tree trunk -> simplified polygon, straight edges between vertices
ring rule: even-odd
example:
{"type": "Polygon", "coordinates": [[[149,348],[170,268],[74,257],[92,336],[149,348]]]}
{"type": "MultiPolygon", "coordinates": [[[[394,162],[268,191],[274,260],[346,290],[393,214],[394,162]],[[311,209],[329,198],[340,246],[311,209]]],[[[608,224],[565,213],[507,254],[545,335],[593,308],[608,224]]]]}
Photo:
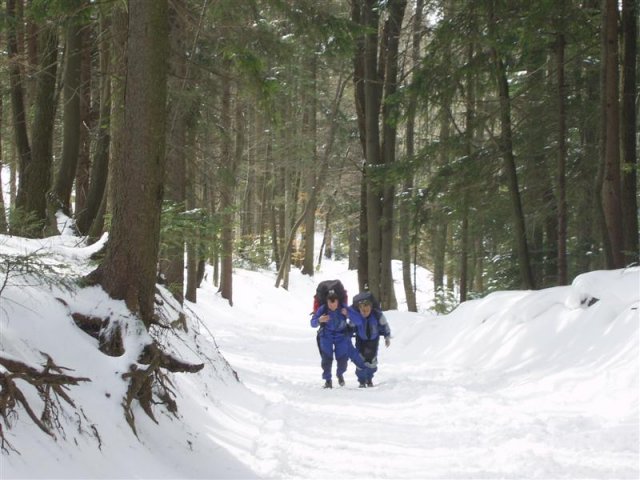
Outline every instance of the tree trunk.
{"type": "Polygon", "coordinates": [[[80,89],[82,50],[82,30],[81,17],[77,9],[81,6],[81,0],[68,0],[67,6],[73,13],[67,20],[66,31],[65,68],[64,72],[63,89],[64,106],[63,111],[63,136],[62,155],[52,188],[47,198],[50,215],[60,210],[66,215],[71,215],[71,195],[75,178],[80,148],[80,89]]]}
{"type": "MultiPolygon", "coordinates": [[[[601,255],[593,255],[592,253],[602,249],[598,245],[597,234],[603,230],[599,227],[602,222],[600,197],[597,195],[584,195],[578,198],[577,204],[571,205],[576,209],[577,235],[576,267],[576,273],[583,273],[593,269],[604,268],[604,263],[601,255]]],[[[598,121],[595,115],[587,115],[580,124],[580,141],[579,148],[582,153],[578,160],[586,167],[578,171],[577,188],[583,191],[601,192],[601,163],[598,148],[598,121]],[[594,170],[596,172],[595,179],[593,174],[594,170]]],[[[599,96],[599,66],[589,63],[585,65],[580,65],[578,75],[584,77],[583,98],[578,97],[581,105],[591,104],[599,96]]]]}
{"type": "Polygon", "coordinates": [[[369,260],[367,217],[367,190],[366,179],[363,175],[360,191],[360,207],[358,227],[359,239],[357,267],[358,271],[358,282],[360,291],[365,291],[369,289],[369,275],[368,271],[369,267],[368,258],[369,260]]]}
{"type": "Polygon", "coordinates": [[[365,181],[366,185],[366,219],[368,250],[368,288],[376,298],[380,298],[382,250],[381,233],[380,223],[382,218],[382,210],[381,199],[384,193],[381,187],[382,177],[378,172],[382,161],[380,146],[379,119],[381,96],[381,79],[378,69],[377,57],[378,51],[378,29],[379,13],[377,0],[364,0],[363,23],[367,31],[365,38],[364,73],[366,153],[365,181]]]}
{"type": "Polygon", "coordinates": [[[332,234],[331,223],[333,209],[330,207],[328,207],[326,212],[325,219],[325,228],[323,234],[323,240],[318,257],[318,268],[321,264],[322,256],[330,260],[333,256],[332,234]]]}
{"type": "Polygon", "coordinates": [[[359,242],[358,244],[359,236],[359,226],[352,227],[348,231],[349,246],[348,263],[348,270],[357,270],[358,266],[358,260],[359,256],[358,254],[359,242]]]}
{"type": "MultiPolygon", "coordinates": [[[[500,147],[506,173],[511,200],[513,223],[517,253],[523,288],[531,289],[535,288],[530,262],[530,258],[528,249],[524,216],[518,184],[517,174],[513,150],[511,116],[511,102],[509,94],[509,88],[505,66],[502,59],[499,55],[496,46],[491,46],[490,51],[494,66],[500,102],[500,125],[501,129],[500,140],[500,147]]],[[[489,22],[489,31],[493,33],[491,37],[495,39],[496,20],[494,15],[492,0],[489,22]]]]}
{"type": "Polygon", "coordinates": [[[276,202],[276,196],[275,192],[277,179],[272,171],[268,171],[271,178],[267,183],[270,185],[269,192],[270,206],[269,217],[271,236],[272,256],[277,270],[279,270],[282,262],[281,249],[281,244],[279,232],[278,212],[278,206],[276,202]]]}
{"type": "MultiPolygon", "coordinates": [[[[389,14],[384,31],[384,54],[385,58],[384,87],[384,97],[382,113],[383,137],[382,150],[383,162],[389,170],[395,162],[397,128],[396,126],[399,115],[399,109],[394,101],[398,88],[398,60],[399,42],[402,24],[406,7],[406,0],[393,0],[388,3],[389,14]]],[[[394,241],[395,183],[385,175],[383,194],[381,226],[380,230],[381,240],[380,303],[387,309],[398,309],[392,272],[393,247],[394,241]]]]}
{"type": "MultiPolygon", "coordinates": [[[[399,226],[400,248],[402,263],[402,278],[408,311],[417,312],[416,292],[411,277],[411,248],[412,242],[410,230],[412,225],[410,207],[411,201],[413,197],[414,175],[412,171],[407,174],[403,184],[403,193],[399,207],[399,226]]],[[[417,0],[412,25],[411,67],[414,71],[419,67],[421,36],[424,4],[424,0],[417,0]]],[[[414,162],[415,138],[416,94],[412,94],[409,100],[406,125],[405,140],[406,159],[410,162],[414,162]]],[[[418,238],[414,238],[413,243],[417,242],[418,238]]],[[[412,77],[415,81],[415,73],[412,77]]]]}
{"type": "Polygon", "coordinates": [[[103,263],[94,274],[105,290],[112,298],[125,300],[127,307],[133,312],[138,314],[147,328],[154,322],[154,301],[165,159],[166,88],[167,70],[166,54],[168,46],[167,0],[156,0],[152,2],[130,1],[128,5],[129,21],[128,25],[127,68],[125,103],[125,116],[122,157],[114,159],[114,195],[113,216],[107,250],[103,263]]]}
{"type": "Polygon", "coordinates": [[[624,249],[622,221],[620,156],[620,141],[618,83],[618,15],[617,0],[603,0],[603,57],[602,62],[604,71],[603,96],[605,101],[602,119],[604,123],[604,149],[602,161],[604,177],[602,195],[603,208],[607,234],[611,248],[611,261],[607,268],[622,268],[624,264],[624,249]]]}
{"type": "MultiPolygon", "coordinates": [[[[358,131],[363,154],[366,159],[366,134],[365,111],[365,38],[363,32],[355,38],[353,65],[353,81],[354,101],[357,119],[358,131]]],[[[350,0],[351,4],[351,20],[354,25],[363,26],[363,8],[362,0],[350,0]]]]}
{"type": "MultiPolygon", "coordinates": [[[[460,257],[460,289],[459,300],[461,303],[467,300],[468,290],[473,277],[469,275],[469,260],[470,242],[469,223],[470,197],[468,185],[471,183],[468,172],[469,168],[468,165],[463,171],[463,179],[465,187],[462,196],[462,215],[460,257]]],[[[466,105],[465,122],[465,142],[464,151],[467,165],[471,164],[474,152],[473,143],[475,139],[475,112],[476,92],[475,77],[470,68],[465,76],[466,90],[465,101],[466,105]]],[[[473,65],[475,53],[475,45],[471,39],[467,46],[467,61],[468,65],[473,65]]]]}
{"type": "MultiPolygon", "coordinates": [[[[0,181],[0,234],[7,234],[8,228],[5,213],[4,190],[4,185],[0,181]]],[[[0,95],[0,131],[2,131],[3,123],[4,104],[3,99],[3,95],[0,95]]],[[[3,168],[3,152],[2,137],[0,134],[0,172],[3,168]]]]}
{"type": "Polygon", "coordinates": [[[92,224],[97,217],[106,194],[109,166],[109,159],[112,98],[111,97],[111,76],[107,74],[111,68],[111,42],[116,40],[110,40],[109,32],[116,36],[115,29],[110,29],[111,21],[102,13],[100,19],[100,42],[99,46],[100,62],[100,70],[105,73],[100,76],[100,105],[99,122],[97,128],[97,135],[93,160],[91,164],[89,189],[86,195],[85,207],[81,210],[76,212],[76,227],[82,235],[88,234],[92,224]]]}
{"type": "MultiPolygon", "coordinates": [[[[15,0],[7,0],[6,8],[7,16],[7,49],[9,61],[9,73],[12,109],[12,120],[19,165],[19,177],[21,184],[25,181],[27,169],[31,167],[31,148],[29,142],[26,116],[24,84],[20,68],[17,25],[22,24],[22,15],[17,15],[15,0]]],[[[25,210],[26,205],[26,191],[24,187],[18,189],[16,200],[16,208],[25,210]]]]}
{"type": "MultiPolygon", "coordinates": [[[[353,67],[354,71],[353,81],[354,85],[354,101],[357,118],[358,130],[363,156],[363,174],[361,182],[360,209],[359,215],[358,236],[359,240],[357,266],[359,290],[363,291],[368,289],[369,282],[368,263],[369,252],[368,245],[367,212],[366,204],[367,200],[367,179],[365,174],[367,159],[366,151],[367,147],[366,121],[365,70],[365,46],[366,42],[363,28],[356,38],[354,49],[353,67]]],[[[351,19],[354,24],[364,27],[364,7],[362,0],[351,0],[351,19]]]]}
{"type": "Polygon", "coordinates": [[[306,175],[306,180],[307,190],[305,194],[309,199],[310,203],[304,223],[304,255],[301,273],[304,275],[314,276],[315,230],[315,221],[317,205],[317,195],[311,195],[312,190],[318,187],[316,168],[317,162],[317,91],[316,87],[317,73],[317,59],[313,55],[309,67],[312,77],[311,81],[312,85],[311,97],[308,102],[303,123],[308,133],[303,136],[312,144],[304,150],[309,151],[311,162],[309,167],[304,168],[310,172],[306,175]]]}
{"type": "MultiPolygon", "coordinates": [[[[219,291],[222,297],[228,300],[229,304],[233,306],[232,272],[233,250],[233,215],[232,211],[235,188],[235,156],[232,150],[233,143],[231,110],[232,94],[231,80],[223,77],[221,116],[221,123],[223,136],[221,152],[220,185],[220,208],[223,217],[221,233],[221,274],[219,291]]],[[[230,71],[231,65],[228,61],[226,71],[230,71]]],[[[236,124],[236,128],[242,127],[236,124]]]]}
{"type": "Polygon", "coordinates": [[[46,195],[51,185],[51,179],[53,156],[53,135],[56,107],[56,83],[58,42],[57,27],[53,25],[46,25],[38,32],[39,50],[39,70],[37,74],[34,113],[32,128],[32,139],[31,162],[24,171],[20,181],[18,197],[23,199],[25,213],[31,215],[34,221],[25,232],[26,236],[40,237],[55,232],[55,219],[49,219],[50,223],[47,223],[47,206],[46,195]]]}
{"type": "Polygon", "coordinates": [[[484,270],[484,259],[485,257],[483,249],[483,240],[482,236],[478,236],[478,237],[474,239],[475,262],[474,271],[475,272],[474,279],[474,287],[475,291],[480,292],[484,292],[485,289],[483,272],[484,270]]]}
{"type": "Polygon", "coordinates": [[[640,262],[639,232],[638,219],[637,180],[638,162],[636,144],[637,112],[635,100],[638,92],[637,81],[637,45],[638,31],[637,27],[638,19],[638,2],[633,0],[622,0],[622,36],[623,40],[622,71],[622,110],[621,114],[622,122],[622,218],[624,239],[625,263],[640,262]]]}
{"type": "MultiPolygon", "coordinates": [[[[125,155],[124,149],[125,141],[125,98],[127,71],[128,15],[125,4],[120,3],[113,5],[111,12],[111,26],[112,36],[110,44],[110,54],[111,100],[110,129],[111,135],[110,148],[111,152],[110,159],[111,167],[107,179],[107,191],[101,205],[105,204],[103,211],[110,211],[114,210],[116,191],[115,186],[117,181],[115,177],[114,166],[116,159],[122,162],[125,155]]],[[[98,213],[92,223],[91,231],[97,231],[96,226],[104,222],[104,218],[98,213]]]]}
{"type": "Polygon", "coordinates": [[[184,298],[191,303],[197,303],[197,286],[198,282],[197,279],[198,257],[197,253],[198,249],[198,238],[193,237],[186,240],[186,285],[184,298]]]}
{"type": "MultiPolygon", "coordinates": [[[[562,21],[556,39],[556,59],[558,98],[558,144],[557,177],[557,213],[558,217],[557,224],[557,285],[564,285],[568,284],[567,243],[567,211],[566,188],[566,160],[567,152],[566,139],[567,135],[566,120],[566,93],[564,60],[565,56],[565,39],[563,30],[564,22],[562,21]]],[[[565,15],[562,10],[561,15],[565,15]]]]}
{"type": "Polygon", "coordinates": [[[280,288],[281,282],[284,289],[288,289],[288,274],[294,237],[298,229],[304,220],[309,204],[307,201],[302,213],[294,223],[290,230],[285,246],[280,268],[279,268],[275,285],[276,288],[280,288]]]}
{"type": "MultiPolygon", "coordinates": [[[[307,210],[307,218],[312,217],[315,223],[315,211],[318,201],[318,197],[321,193],[324,184],[320,180],[326,178],[330,158],[333,152],[336,134],[341,102],[348,80],[341,75],[337,83],[336,90],[332,104],[331,113],[329,120],[329,130],[323,153],[317,170],[314,176],[314,183],[310,186],[309,202],[313,202],[307,210]]],[[[332,210],[332,206],[327,206],[326,223],[323,242],[326,258],[331,258],[333,253],[331,242],[331,228],[330,221],[332,210]],[[329,237],[327,244],[327,233],[329,237]]],[[[329,196],[333,199],[336,195],[337,191],[335,191],[329,196]]],[[[318,262],[318,267],[320,264],[320,256],[318,262]]]]}
{"type": "Polygon", "coordinates": [[[434,230],[432,233],[432,245],[433,267],[434,269],[433,274],[434,292],[438,292],[444,288],[445,263],[446,255],[446,249],[448,233],[448,224],[445,218],[441,220],[443,221],[434,223],[434,230]]]}
{"type": "MultiPolygon", "coordinates": [[[[188,109],[184,93],[187,71],[185,53],[187,46],[186,36],[187,29],[179,10],[184,7],[175,3],[169,7],[171,52],[169,68],[170,72],[168,87],[169,102],[168,111],[168,126],[167,165],[165,179],[166,190],[165,195],[166,200],[178,208],[180,212],[184,212],[186,207],[186,154],[187,122],[188,109]]],[[[185,241],[184,236],[178,232],[179,238],[170,240],[164,253],[161,266],[168,288],[176,300],[182,304],[184,299],[185,241]]]]}
{"type": "MultiPolygon", "coordinates": [[[[90,22],[86,27],[81,30],[82,40],[81,66],[80,89],[79,93],[80,97],[80,143],[77,168],[75,174],[75,202],[74,211],[76,214],[86,208],[87,197],[90,183],[90,175],[91,163],[90,159],[91,147],[91,138],[90,133],[94,130],[96,122],[91,107],[92,59],[92,54],[94,38],[94,25],[90,22]]],[[[102,22],[102,14],[100,14],[100,22],[102,22]]]]}

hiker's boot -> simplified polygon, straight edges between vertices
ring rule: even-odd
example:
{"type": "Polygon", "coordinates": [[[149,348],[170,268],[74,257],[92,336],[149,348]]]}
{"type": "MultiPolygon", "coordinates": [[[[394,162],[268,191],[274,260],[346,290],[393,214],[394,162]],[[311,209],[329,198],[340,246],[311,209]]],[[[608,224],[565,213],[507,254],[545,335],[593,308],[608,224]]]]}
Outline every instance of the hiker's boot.
{"type": "Polygon", "coordinates": [[[330,380],[326,380],[324,385],[323,388],[327,389],[331,389],[332,387],[332,381],[330,380]]]}
{"type": "Polygon", "coordinates": [[[369,379],[368,381],[367,379],[366,386],[369,387],[373,387],[373,384],[371,379],[369,379]]]}
{"type": "Polygon", "coordinates": [[[359,388],[366,388],[366,383],[364,381],[360,381],[359,384],[359,388]]]}
{"type": "Polygon", "coordinates": [[[340,386],[344,386],[345,385],[345,381],[343,376],[338,376],[337,379],[338,377],[338,382],[340,386]]]}

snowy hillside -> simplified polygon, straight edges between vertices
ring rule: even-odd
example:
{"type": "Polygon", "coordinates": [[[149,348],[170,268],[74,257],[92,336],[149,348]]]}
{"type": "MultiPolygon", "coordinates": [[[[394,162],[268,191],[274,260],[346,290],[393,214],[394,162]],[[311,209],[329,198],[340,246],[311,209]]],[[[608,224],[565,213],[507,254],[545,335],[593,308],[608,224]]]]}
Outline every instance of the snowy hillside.
{"type": "MultiPolygon", "coordinates": [[[[325,261],[314,279],[292,272],[289,291],[274,288],[275,273],[237,270],[234,277],[234,307],[229,307],[208,281],[198,292],[198,303],[188,305],[188,333],[155,332],[158,339],[180,358],[206,364],[200,373],[171,376],[178,403],[177,416],[157,408],[157,425],[139,409],[135,413],[138,438],[125,422],[121,403],[127,385],[121,376],[134,360],[137,343],[148,335],[131,321],[122,303],[111,300],[98,288],[80,290],[40,285],[37,279],[12,275],[0,298],[0,357],[19,360],[41,370],[47,355],[70,376],[88,378],[65,392],[81,410],[79,414],[62,400],[57,414],[63,432],[55,430],[55,440],[40,430],[19,405],[2,427],[6,442],[0,458],[0,478],[591,478],[639,478],[640,269],[594,272],[578,277],[571,286],[528,292],[500,292],[466,303],[445,317],[425,313],[432,296],[430,275],[422,270],[418,276],[421,314],[407,313],[398,283],[399,311],[387,312],[393,336],[390,348],[381,348],[374,388],[358,389],[352,364],[348,367],[346,387],[323,390],[319,357],[309,317],[316,282],[326,278],[341,278],[352,296],[357,292],[356,272],[347,271],[343,263],[325,261]],[[132,333],[125,356],[114,358],[99,353],[96,340],[78,329],[70,314],[122,318],[132,333]]],[[[38,251],[47,262],[67,265],[68,275],[91,271],[87,258],[99,246],[83,247],[75,237],[62,236],[44,240],[27,240],[0,236],[0,254],[38,251]]],[[[17,379],[38,415],[44,407],[34,389],[17,379]]],[[[167,296],[164,308],[172,308],[167,296]]]]}

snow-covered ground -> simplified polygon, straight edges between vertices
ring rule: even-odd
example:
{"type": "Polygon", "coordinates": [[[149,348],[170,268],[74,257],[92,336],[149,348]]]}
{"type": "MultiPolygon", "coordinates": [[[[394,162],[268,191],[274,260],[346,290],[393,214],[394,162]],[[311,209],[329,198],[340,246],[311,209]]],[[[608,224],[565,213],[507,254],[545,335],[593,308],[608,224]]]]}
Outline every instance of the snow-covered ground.
{"type": "MultiPolygon", "coordinates": [[[[640,470],[639,372],[640,368],[640,268],[594,272],[578,277],[571,286],[535,291],[500,292],[464,304],[447,316],[434,316],[425,311],[432,297],[430,274],[418,271],[420,314],[407,313],[400,284],[396,287],[401,310],[386,312],[393,333],[390,348],[381,347],[374,388],[358,389],[353,364],[348,368],[346,387],[322,390],[320,361],[309,317],[316,282],[328,278],[341,278],[352,297],[357,291],[356,273],[346,270],[345,263],[324,260],[314,279],[292,271],[289,290],[275,289],[275,272],[235,270],[233,307],[219,297],[208,279],[198,292],[198,303],[188,305],[189,332],[157,334],[166,348],[187,361],[206,363],[198,374],[179,374],[172,376],[178,403],[178,417],[156,409],[157,424],[136,408],[137,439],[125,421],[120,402],[127,386],[120,376],[135,359],[136,343],[145,338],[120,302],[111,301],[100,289],[69,290],[43,287],[14,276],[0,296],[0,355],[38,366],[44,363],[43,351],[71,375],[92,379],[69,388],[67,394],[82,410],[80,417],[63,403],[60,417],[65,434],[57,432],[55,441],[37,428],[20,406],[2,427],[11,449],[0,456],[0,478],[435,478],[639,478],[640,470]],[[97,341],[75,327],[71,312],[121,318],[133,333],[125,356],[110,358],[97,351],[97,341]]],[[[91,271],[86,259],[98,246],[84,247],[74,237],[61,236],[42,241],[0,237],[0,253],[40,250],[77,273],[91,271]]],[[[34,391],[20,382],[38,414],[43,409],[34,391]]]]}

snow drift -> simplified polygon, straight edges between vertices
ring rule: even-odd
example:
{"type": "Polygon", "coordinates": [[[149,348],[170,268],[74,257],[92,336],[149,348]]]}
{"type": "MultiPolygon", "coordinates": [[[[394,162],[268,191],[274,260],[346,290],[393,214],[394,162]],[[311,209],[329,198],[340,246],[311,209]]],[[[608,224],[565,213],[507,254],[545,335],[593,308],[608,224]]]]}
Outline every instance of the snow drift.
{"type": "MultiPolygon", "coordinates": [[[[343,263],[326,261],[313,280],[292,271],[289,291],[274,288],[275,273],[237,270],[234,277],[234,308],[218,296],[208,278],[198,293],[198,303],[186,305],[188,331],[157,330],[151,333],[171,352],[186,361],[206,363],[201,373],[171,376],[179,407],[176,416],[158,408],[156,424],[141,411],[136,411],[137,438],[124,420],[121,402],[127,385],[122,378],[148,334],[129,314],[122,303],[108,298],[101,289],[49,283],[13,272],[0,296],[0,354],[42,369],[45,352],[71,375],[91,379],[67,390],[78,411],[61,401],[55,439],[43,433],[20,408],[6,419],[2,430],[9,445],[0,458],[0,478],[554,478],[638,478],[639,419],[638,413],[640,268],[593,272],[577,277],[570,286],[534,291],[497,292],[461,305],[449,315],[387,311],[393,337],[390,349],[381,348],[377,388],[358,391],[351,366],[346,387],[329,392],[321,390],[319,359],[308,315],[316,282],[328,278],[341,278],[352,296],[356,291],[356,276],[343,263]],[[118,316],[128,325],[127,353],[120,357],[108,357],[97,350],[97,341],[77,328],[71,315],[76,312],[95,317],[118,316]]],[[[9,255],[36,253],[69,279],[91,271],[90,256],[101,244],[86,247],[75,237],[62,236],[39,240],[0,236],[0,254],[9,255]]],[[[419,303],[428,305],[430,292],[428,272],[420,271],[419,303]]],[[[46,407],[34,390],[21,383],[33,409],[39,413],[46,407]]],[[[399,284],[396,292],[402,309],[406,309],[399,284]]],[[[175,308],[164,291],[165,308],[175,308]]]]}

